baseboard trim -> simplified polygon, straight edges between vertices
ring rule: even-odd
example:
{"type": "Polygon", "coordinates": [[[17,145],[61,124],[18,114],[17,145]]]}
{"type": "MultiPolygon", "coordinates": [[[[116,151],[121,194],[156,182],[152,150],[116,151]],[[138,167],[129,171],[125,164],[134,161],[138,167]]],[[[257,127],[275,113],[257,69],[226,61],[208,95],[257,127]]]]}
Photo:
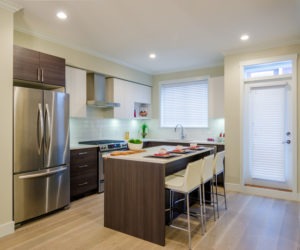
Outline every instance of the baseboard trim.
{"type": "Polygon", "coordinates": [[[258,187],[246,186],[238,184],[230,183],[226,183],[225,186],[228,191],[232,191],[252,195],[261,196],[271,198],[286,200],[293,201],[300,201],[300,193],[288,192],[278,190],[266,189],[258,187]]]}
{"type": "Polygon", "coordinates": [[[14,233],[15,229],[14,225],[14,221],[10,221],[12,222],[8,222],[0,225],[0,238],[10,234],[14,233]]]}

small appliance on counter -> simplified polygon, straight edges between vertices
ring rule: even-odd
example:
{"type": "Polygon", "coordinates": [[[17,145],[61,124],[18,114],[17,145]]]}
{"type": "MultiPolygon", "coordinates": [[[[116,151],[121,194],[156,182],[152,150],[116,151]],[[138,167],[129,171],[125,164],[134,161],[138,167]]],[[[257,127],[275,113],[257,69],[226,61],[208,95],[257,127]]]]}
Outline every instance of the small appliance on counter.
{"type": "Polygon", "coordinates": [[[97,140],[93,141],[85,141],[79,142],[79,144],[90,145],[98,145],[99,147],[99,165],[98,163],[99,171],[99,175],[98,173],[99,178],[98,191],[100,193],[104,192],[104,154],[110,152],[122,150],[126,150],[128,149],[128,145],[125,141],[115,140],[97,140]]]}

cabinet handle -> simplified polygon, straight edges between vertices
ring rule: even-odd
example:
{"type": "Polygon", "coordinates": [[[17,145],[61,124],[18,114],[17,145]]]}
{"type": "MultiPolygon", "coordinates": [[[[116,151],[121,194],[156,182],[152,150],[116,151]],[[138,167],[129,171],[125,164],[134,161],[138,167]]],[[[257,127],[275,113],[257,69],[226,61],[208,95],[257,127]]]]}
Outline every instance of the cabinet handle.
{"type": "Polygon", "coordinates": [[[86,152],[82,152],[78,153],[78,155],[86,155],[88,153],[86,152]]]}
{"type": "Polygon", "coordinates": [[[88,181],[78,184],[78,186],[83,186],[88,184],[88,181]]]}
{"type": "Polygon", "coordinates": [[[45,69],[41,68],[42,76],[42,82],[44,82],[44,70],[45,69]]]}
{"type": "Polygon", "coordinates": [[[39,82],[40,80],[40,68],[38,66],[37,71],[37,78],[39,82]]]}
{"type": "Polygon", "coordinates": [[[87,165],[81,165],[83,166],[79,166],[79,168],[85,168],[89,166],[87,165]]]}

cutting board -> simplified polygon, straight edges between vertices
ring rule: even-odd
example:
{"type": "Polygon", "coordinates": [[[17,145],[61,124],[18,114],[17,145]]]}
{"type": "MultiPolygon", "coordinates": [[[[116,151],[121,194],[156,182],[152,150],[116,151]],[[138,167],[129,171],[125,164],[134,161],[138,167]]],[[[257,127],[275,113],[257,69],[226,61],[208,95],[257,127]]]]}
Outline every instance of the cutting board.
{"type": "Polygon", "coordinates": [[[146,150],[128,150],[126,151],[115,151],[111,153],[110,152],[110,156],[114,156],[127,155],[133,154],[137,153],[146,152],[146,150]]]}

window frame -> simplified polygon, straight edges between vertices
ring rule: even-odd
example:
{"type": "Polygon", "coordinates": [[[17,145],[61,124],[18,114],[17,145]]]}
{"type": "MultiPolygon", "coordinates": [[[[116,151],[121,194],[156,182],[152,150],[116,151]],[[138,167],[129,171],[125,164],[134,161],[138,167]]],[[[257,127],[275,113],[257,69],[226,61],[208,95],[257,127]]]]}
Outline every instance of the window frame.
{"type": "Polygon", "coordinates": [[[159,110],[158,115],[159,113],[159,118],[160,128],[173,128],[177,125],[173,126],[162,126],[161,111],[161,95],[162,89],[164,85],[178,85],[185,84],[193,82],[202,81],[206,80],[208,85],[208,115],[207,120],[208,118],[207,126],[198,127],[192,126],[184,126],[184,128],[201,129],[209,128],[209,117],[210,119],[209,113],[210,109],[209,105],[209,101],[210,81],[210,76],[209,75],[203,76],[202,76],[190,78],[177,79],[173,80],[160,81],[158,84],[159,84],[159,102],[158,100],[159,106],[159,110]]]}

